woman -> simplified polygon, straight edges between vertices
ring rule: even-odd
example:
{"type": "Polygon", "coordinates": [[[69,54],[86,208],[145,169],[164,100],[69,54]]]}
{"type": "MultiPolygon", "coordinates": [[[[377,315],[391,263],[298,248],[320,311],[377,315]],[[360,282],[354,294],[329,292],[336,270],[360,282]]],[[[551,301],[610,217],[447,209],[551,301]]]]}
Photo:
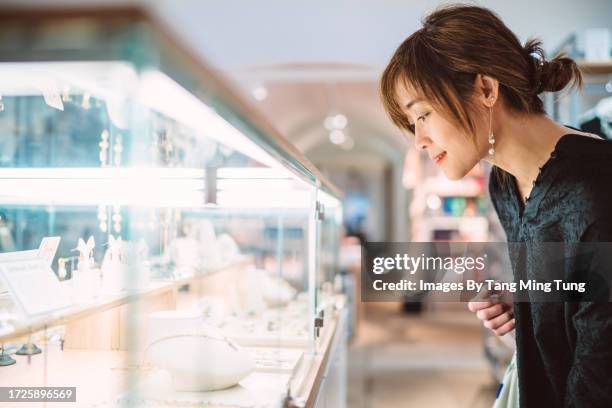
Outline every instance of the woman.
{"type": "MultiPolygon", "coordinates": [[[[473,6],[456,5],[442,8],[427,16],[422,27],[403,42],[392,57],[381,78],[381,93],[385,108],[396,125],[414,134],[416,147],[424,150],[450,179],[460,179],[482,159],[493,164],[489,184],[490,196],[510,242],[557,242],[612,241],[612,196],[607,185],[612,175],[612,147],[610,142],[556,123],[546,116],[539,94],[559,91],[570,85],[582,86],[582,78],[575,61],[561,56],[547,61],[538,40],[530,40],[524,46],[494,13],[487,9],[473,6]]],[[[502,304],[491,301],[470,302],[469,307],[499,337],[516,329],[520,405],[526,407],[581,407],[612,406],[612,308],[610,303],[576,302],[502,304]]]]}

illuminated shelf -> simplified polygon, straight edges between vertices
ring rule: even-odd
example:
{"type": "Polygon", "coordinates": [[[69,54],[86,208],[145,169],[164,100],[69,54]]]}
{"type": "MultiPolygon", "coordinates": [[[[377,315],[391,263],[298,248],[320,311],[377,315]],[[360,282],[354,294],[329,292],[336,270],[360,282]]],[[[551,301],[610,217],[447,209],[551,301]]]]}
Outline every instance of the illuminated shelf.
{"type": "MultiPolygon", "coordinates": [[[[147,207],[201,207],[206,205],[205,200],[206,190],[204,169],[180,168],[118,167],[120,168],[8,168],[0,169],[0,203],[12,205],[56,205],[84,206],[113,205],[147,207]]],[[[220,168],[217,173],[216,190],[217,201],[213,206],[221,208],[310,208],[311,194],[306,183],[297,180],[288,172],[273,168],[220,168]]]]}
{"type": "MultiPolygon", "coordinates": [[[[246,257],[237,262],[214,271],[183,277],[170,281],[154,281],[146,288],[137,293],[126,292],[114,295],[102,295],[90,302],[83,302],[39,317],[28,319],[21,325],[16,325],[12,331],[0,334],[0,342],[5,342],[56,326],[64,325],[77,320],[81,319],[140,300],[176,290],[180,287],[219,273],[248,266],[252,262],[251,258],[246,257]]],[[[61,284],[69,284],[71,281],[65,281],[61,284]]]]}

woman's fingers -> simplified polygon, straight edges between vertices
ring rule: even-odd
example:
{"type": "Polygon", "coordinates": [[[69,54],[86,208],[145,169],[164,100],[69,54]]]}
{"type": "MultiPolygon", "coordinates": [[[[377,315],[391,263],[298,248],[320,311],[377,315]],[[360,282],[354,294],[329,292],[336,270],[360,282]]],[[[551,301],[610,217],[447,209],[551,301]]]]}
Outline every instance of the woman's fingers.
{"type": "Polygon", "coordinates": [[[513,315],[511,311],[506,311],[501,314],[488,320],[485,320],[483,324],[487,328],[493,330],[495,330],[501,327],[508,322],[513,319],[513,315]]]}
{"type": "Polygon", "coordinates": [[[472,312],[476,312],[482,309],[484,309],[493,305],[494,303],[490,301],[470,301],[468,304],[468,309],[472,312]]]}
{"type": "Polygon", "coordinates": [[[482,309],[476,312],[478,318],[483,321],[487,321],[492,319],[504,313],[505,309],[504,304],[498,303],[486,308],[482,309]]]}
{"type": "Polygon", "coordinates": [[[514,330],[515,326],[515,319],[513,318],[498,328],[491,331],[498,336],[502,336],[508,333],[513,330],[514,330]]]}
{"type": "Polygon", "coordinates": [[[512,306],[503,303],[488,301],[472,301],[468,303],[468,310],[476,313],[477,318],[482,321],[484,326],[493,331],[497,336],[502,336],[514,329],[515,323],[512,306]]]}

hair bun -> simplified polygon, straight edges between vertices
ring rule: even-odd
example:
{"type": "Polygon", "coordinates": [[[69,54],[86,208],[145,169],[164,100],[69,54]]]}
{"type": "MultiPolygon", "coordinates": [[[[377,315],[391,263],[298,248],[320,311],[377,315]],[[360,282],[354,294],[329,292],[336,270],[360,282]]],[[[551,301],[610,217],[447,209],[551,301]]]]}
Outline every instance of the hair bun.
{"type": "Polygon", "coordinates": [[[531,39],[524,45],[524,51],[530,64],[532,91],[537,95],[543,92],[556,92],[562,90],[571,83],[572,87],[582,85],[582,77],[578,66],[573,59],[567,57],[562,53],[558,54],[551,60],[547,60],[544,52],[541,46],[541,41],[536,39],[531,39]]]}

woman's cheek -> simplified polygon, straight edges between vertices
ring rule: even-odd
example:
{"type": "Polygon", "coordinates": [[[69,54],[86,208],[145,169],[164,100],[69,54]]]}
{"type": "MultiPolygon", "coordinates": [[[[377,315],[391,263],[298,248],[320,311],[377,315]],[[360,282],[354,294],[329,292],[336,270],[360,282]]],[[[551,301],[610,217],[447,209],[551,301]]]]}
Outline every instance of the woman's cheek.
{"type": "Polygon", "coordinates": [[[439,115],[434,112],[432,112],[426,121],[427,128],[428,132],[432,135],[432,139],[434,138],[441,143],[448,144],[449,133],[452,129],[451,125],[439,115]]]}

